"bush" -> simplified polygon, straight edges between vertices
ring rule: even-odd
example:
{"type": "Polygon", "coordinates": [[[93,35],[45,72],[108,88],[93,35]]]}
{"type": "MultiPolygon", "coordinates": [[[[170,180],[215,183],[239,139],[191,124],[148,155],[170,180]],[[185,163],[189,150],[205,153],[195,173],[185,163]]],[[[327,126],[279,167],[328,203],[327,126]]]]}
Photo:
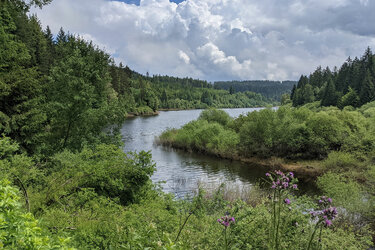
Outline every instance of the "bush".
{"type": "Polygon", "coordinates": [[[326,170],[342,172],[347,171],[352,169],[356,169],[360,168],[362,164],[358,161],[358,159],[351,154],[346,152],[338,151],[333,151],[329,153],[327,158],[323,161],[323,165],[326,169],[326,170]]]}
{"type": "Polygon", "coordinates": [[[209,109],[202,111],[199,117],[199,119],[205,120],[209,122],[216,122],[224,126],[226,126],[232,119],[229,115],[229,114],[222,110],[212,109],[209,109]]]}
{"type": "Polygon", "coordinates": [[[357,213],[367,213],[370,205],[364,198],[364,194],[360,185],[352,180],[348,179],[343,175],[329,172],[318,178],[317,183],[318,188],[326,195],[330,197],[334,200],[335,205],[346,209],[347,214],[347,218],[351,220],[353,223],[358,219],[357,213]]]}
{"type": "Polygon", "coordinates": [[[11,187],[9,182],[5,180],[0,180],[0,248],[11,249],[68,249],[67,244],[68,240],[63,238],[55,239],[44,232],[37,221],[32,214],[23,212],[19,201],[20,199],[16,188],[11,187]]]}

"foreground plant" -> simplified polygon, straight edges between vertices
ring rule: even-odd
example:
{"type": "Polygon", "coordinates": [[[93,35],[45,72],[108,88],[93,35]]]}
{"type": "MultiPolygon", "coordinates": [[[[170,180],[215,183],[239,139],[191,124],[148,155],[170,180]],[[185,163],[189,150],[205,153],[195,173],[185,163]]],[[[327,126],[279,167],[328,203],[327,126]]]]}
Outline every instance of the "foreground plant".
{"type": "Polygon", "coordinates": [[[278,249],[280,248],[280,230],[281,216],[282,208],[287,205],[290,205],[291,203],[290,199],[287,197],[291,190],[295,190],[299,187],[296,184],[298,180],[294,178],[294,173],[290,172],[286,174],[279,170],[278,170],[273,173],[265,173],[272,185],[271,188],[273,191],[273,195],[271,198],[272,209],[272,213],[271,228],[272,228],[270,237],[271,241],[271,248],[278,249]]]}
{"type": "Polygon", "coordinates": [[[309,241],[309,243],[307,249],[311,249],[313,240],[314,240],[317,230],[319,229],[319,236],[317,240],[317,244],[319,248],[321,241],[323,227],[330,227],[332,224],[332,220],[334,220],[337,216],[337,211],[336,207],[331,207],[332,199],[325,196],[323,196],[319,199],[318,203],[319,209],[314,211],[311,211],[310,214],[311,215],[313,220],[316,221],[316,226],[315,224],[314,230],[309,241]]]}
{"type": "Polygon", "coordinates": [[[220,218],[217,220],[220,224],[224,226],[224,233],[225,245],[225,249],[228,249],[227,232],[228,227],[233,223],[235,222],[235,218],[234,217],[230,217],[227,213],[225,216],[220,218]]]}

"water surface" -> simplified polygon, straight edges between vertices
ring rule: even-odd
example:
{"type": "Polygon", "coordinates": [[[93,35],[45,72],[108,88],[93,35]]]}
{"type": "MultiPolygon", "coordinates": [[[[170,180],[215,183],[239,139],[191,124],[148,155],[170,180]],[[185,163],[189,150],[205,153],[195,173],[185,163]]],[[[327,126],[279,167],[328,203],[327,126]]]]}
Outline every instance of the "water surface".
{"type": "MultiPolygon", "coordinates": [[[[241,187],[254,185],[260,177],[264,177],[265,170],[257,166],[228,160],[219,159],[215,157],[202,155],[195,153],[190,153],[161,146],[156,146],[153,140],[168,128],[179,128],[189,122],[198,118],[202,110],[186,110],[182,111],[163,111],[157,116],[128,118],[122,128],[122,133],[125,143],[124,151],[151,151],[153,160],[155,161],[157,170],[152,177],[153,182],[158,182],[165,181],[162,185],[164,192],[172,192],[178,197],[183,197],[188,194],[197,189],[199,183],[203,183],[206,187],[214,187],[224,182],[227,185],[235,185],[241,187]]],[[[230,116],[235,117],[261,108],[248,108],[246,109],[224,109],[230,116]]]]}

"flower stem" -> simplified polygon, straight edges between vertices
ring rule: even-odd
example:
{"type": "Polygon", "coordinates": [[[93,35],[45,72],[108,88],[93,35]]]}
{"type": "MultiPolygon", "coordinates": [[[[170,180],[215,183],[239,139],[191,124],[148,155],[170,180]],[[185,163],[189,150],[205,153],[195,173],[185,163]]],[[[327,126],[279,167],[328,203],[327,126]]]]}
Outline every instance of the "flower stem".
{"type": "Polygon", "coordinates": [[[272,248],[275,244],[275,242],[276,236],[275,238],[276,220],[276,189],[274,192],[273,199],[272,204],[273,202],[273,216],[272,220],[273,218],[272,225],[272,248]]]}
{"type": "Polygon", "coordinates": [[[321,248],[322,244],[321,238],[323,225],[322,223],[320,227],[319,240],[318,238],[319,244],[319,248],[321,248]]]}
{"type": "Polygon", "coordinates": [[[316,232],[319,224],[320,224],[320,220],[316,225],[311,237],[308,245],[307,250],[310,250],[311,245],[316,232]]]}
{"type": "Polygon", "coordinates": [[[278,197],[279,195],[278,206],[277,220],[276,235],[276,249],[279,249],[279,230],[280,224],[281,204],[281,193],[279,190],[278,197]]]}
{"type": "Polygon", "coordinates": [[[227,232],[227,228],[226,226],[224,230],[225,244],[225,249],[227,250],[228,249],[227,238],[227,234],[226,230],[227,232]]]}

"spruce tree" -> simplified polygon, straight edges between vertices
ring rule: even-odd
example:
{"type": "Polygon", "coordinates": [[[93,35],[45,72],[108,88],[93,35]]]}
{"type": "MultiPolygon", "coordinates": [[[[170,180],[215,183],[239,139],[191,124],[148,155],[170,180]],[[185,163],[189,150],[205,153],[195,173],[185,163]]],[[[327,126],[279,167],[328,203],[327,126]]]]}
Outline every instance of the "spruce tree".
{"type": "Polygon", "coordinates": [[[332,79],[330,79],[325,89],[324,90],[321,102],[322,107],[323,106],[335,106],[337,103],[337,94],[335,88],[335,86],[332,79]]]}
{"type": "Polygon", "coordinates": [[[371,75],[369,71],[367,71],[366,76],[362,84],[360,95],[360,100],[361,104],[364,104],[368,102],[375,100],[375,89],[374,80],[371,75]]]}

